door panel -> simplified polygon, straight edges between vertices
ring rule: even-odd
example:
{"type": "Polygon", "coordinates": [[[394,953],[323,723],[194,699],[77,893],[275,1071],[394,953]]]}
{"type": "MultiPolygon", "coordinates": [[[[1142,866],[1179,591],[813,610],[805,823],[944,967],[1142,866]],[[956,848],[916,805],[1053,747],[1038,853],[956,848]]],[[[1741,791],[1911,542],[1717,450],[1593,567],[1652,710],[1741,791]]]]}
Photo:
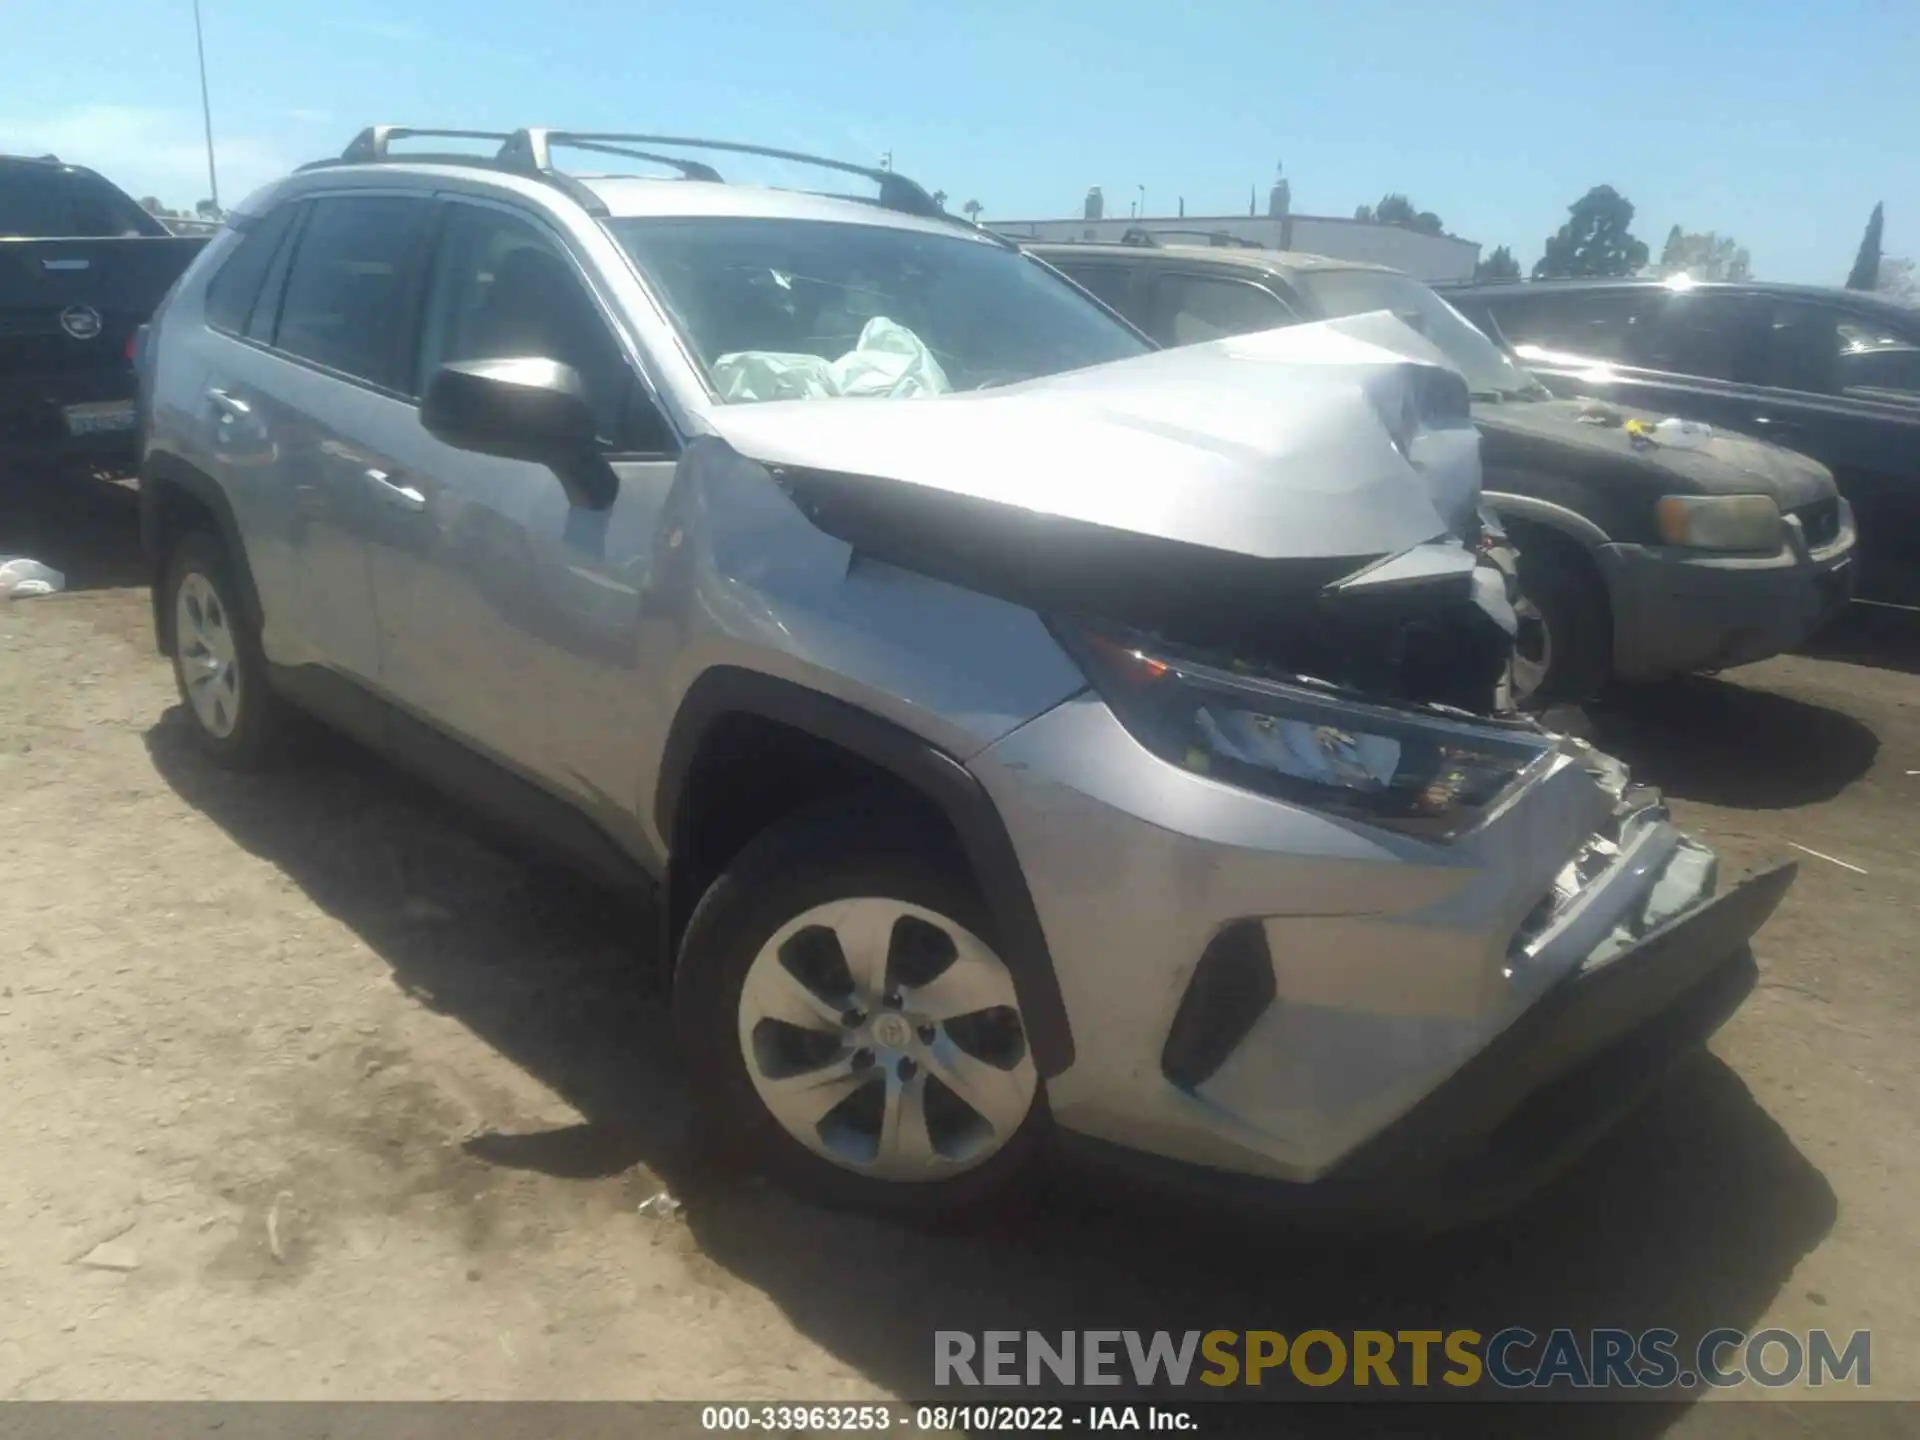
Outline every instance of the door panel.
{"type": "MultiPolygon", "coordinates": [[[[548,466],[456,450],[424,431],[415,412],[393,451],[386,482],[403,496],[387,506],[372,551],[373,585],[382,628],[382,686],[411,711],[616,826],[619,814],[631,808],[638,783],[634,711],[647,687],[637,683],[641,596],[659,514],[674,472],[669,459],[612,459],[620,490],[609,509],[576,508],[548,466]]],[[[467,359],[539,356],[572,364],[588,384],[609,453],[629,452],[644,394],[607,320],[558,238],[528,217],[491,206],[449,202],[428,288],[417,389],[438,364],[467,359]]]]}

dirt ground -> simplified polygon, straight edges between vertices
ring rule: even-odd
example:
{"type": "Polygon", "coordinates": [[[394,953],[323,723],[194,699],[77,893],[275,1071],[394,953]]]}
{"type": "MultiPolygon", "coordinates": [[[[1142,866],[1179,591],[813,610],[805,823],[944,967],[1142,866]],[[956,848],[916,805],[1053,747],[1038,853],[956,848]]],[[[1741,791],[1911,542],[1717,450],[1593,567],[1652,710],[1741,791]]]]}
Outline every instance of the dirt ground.
{"type": "MultiPolygon", "coordinates": [[[[706,1176],[688,1144],[663,1013],[643,983],[647,922],[587,889],[526,871],[478,844],[459,813],[346,745],[322,745],[299,768],[252,780],[218,774],[190,753],[167,668],[152,650],[129,492],[86,487],[0,499],[0,553],[30,553],[70,572],[70,594],[0,605],[0,1397],[17,1398],[850,1398],[927,1394],[934,1329],[1630,1326],[1871,1329],[1875,1393],[1920,1399],[1920,1139],[1914,1116],[1920,983],[1912,954],[1920,870],[1920,647],[1886,615],[1847,627],[1818,658],[1792,657],[1669,688],[1593,717],[1597,738],[1668,792],[1681,819],[1720,847],[1726,874],[1798,858],[1801,878],[1758,944],[1764,984],[1714,1044],[1554,1190],[1487,1233],[1430,1245],[1328,1245],[1170,1212],[1098,1188],[1057,1183],[1039,1214],[998,1234],[930,1238],[810,1210],[766,1189],[706,1176]],[[641,1209],[662,1190],[685,1202],[672,1216],[641,1209]]],[[[1721,1429],[1755,1406],[1636,1407],[1645,1432],[1721,1429]]]]}

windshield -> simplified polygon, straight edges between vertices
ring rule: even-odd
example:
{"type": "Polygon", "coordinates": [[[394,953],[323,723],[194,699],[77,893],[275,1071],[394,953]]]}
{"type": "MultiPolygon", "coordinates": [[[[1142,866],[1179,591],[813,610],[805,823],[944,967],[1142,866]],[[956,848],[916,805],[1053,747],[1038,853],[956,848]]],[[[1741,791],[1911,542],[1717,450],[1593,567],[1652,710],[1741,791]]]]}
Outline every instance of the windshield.
{"type": "Polygon", "coordinates": [[[724,402],[861,396],[906,398],[985,388],[1139,355],[1152,346],[1020,252],[962,234],[806,220],[726,217],[648,218],[607,221],[609,229],[646,276],[724,402]]]}
{"type": "Polygon", "coordinates": [[[1434,344],[1464,375],[1475,398],[1496,400],[1546,398],[1548,391],[1528,372],[1517,364],[1430,288],[1406,275],[1389,271],[1331,270],[1294,273],[1289,279],[1319,305],[1329,319],[1387,309],[1434,344]]]}

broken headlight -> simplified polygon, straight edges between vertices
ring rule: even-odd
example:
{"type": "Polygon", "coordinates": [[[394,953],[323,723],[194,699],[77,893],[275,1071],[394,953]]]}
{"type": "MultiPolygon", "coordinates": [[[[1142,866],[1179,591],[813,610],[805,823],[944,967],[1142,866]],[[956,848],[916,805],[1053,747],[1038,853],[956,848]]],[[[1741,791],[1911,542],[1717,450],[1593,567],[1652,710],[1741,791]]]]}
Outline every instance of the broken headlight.
{"type": "Polygon", "coordinates": [[[1160,758],[1195,773],[1321,812],[1434,840],[1450,840],[1470,829],[1555,754],[1554,739],[1532,728],[1483,725],[1462,717],[1377,706],[1338,691],[1220,667],[1137,637],[1057,625],[1061,638],[1127,731],[1160,758]]]}

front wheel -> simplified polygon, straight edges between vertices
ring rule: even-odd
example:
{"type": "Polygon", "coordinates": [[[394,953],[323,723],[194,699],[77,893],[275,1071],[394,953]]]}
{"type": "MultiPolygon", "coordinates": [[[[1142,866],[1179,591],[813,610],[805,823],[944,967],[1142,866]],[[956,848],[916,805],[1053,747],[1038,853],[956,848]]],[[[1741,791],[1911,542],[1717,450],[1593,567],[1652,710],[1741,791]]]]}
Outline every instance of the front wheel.
{"type": "Polygon", "coordinates": [[[995,949],[991,922],[959,863],[916,838],[916,828],[883,811],[836,805],[782,822],[748,847],[706,893],[688,924],[675,977],[676,1028],[693,1077],[706,1141],[797,1191],[826,1202],[921,1221],[963,1214],[1009,1192],[1031,1155],[1045,1121],[1043,1096],[1010,971],[995,949]]]}
{"type": "Polygon", "coordinates": [[[1532,533],[1516,537],[1519,596],[1514,605],[1518,625],[1510,680],[1513,702],[1525,710],[1561,703],[1581,704],[1599,694],[1611,679],[1612,621],[1604,585],[1585,554],[1556,536],[1532,533]]]}

